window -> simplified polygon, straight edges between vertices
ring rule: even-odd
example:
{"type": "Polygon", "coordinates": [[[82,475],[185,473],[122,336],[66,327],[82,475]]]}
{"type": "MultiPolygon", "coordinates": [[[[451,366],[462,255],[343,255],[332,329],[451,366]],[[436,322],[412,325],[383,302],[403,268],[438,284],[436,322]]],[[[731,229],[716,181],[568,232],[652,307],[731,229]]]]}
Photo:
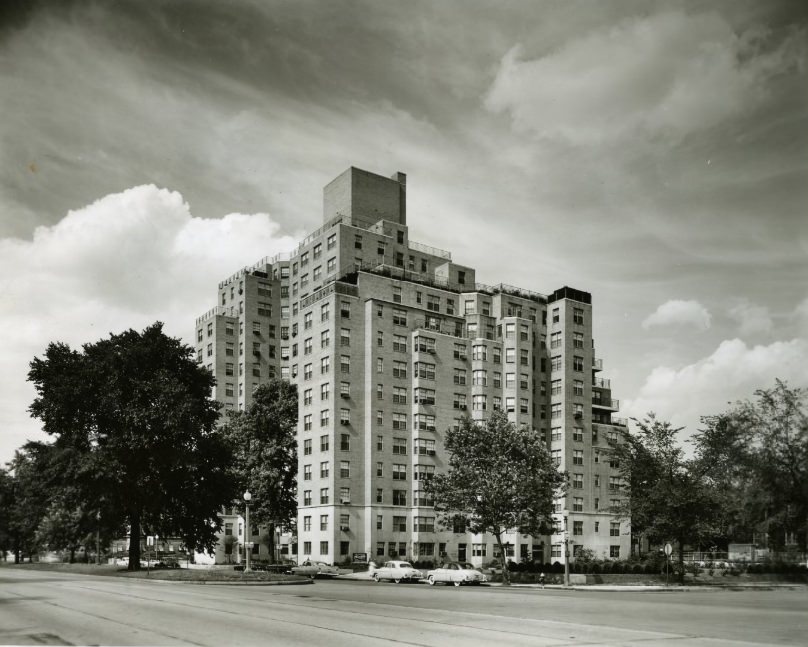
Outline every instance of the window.
{"type": "Polygon", "coordinates": [[[454,351],[453,355],[455,359],[466,360],[467,357],[466,352],[466,348],[465,344],[454,343],[454,351]]]}
{"type": "Polygon", "coordinates": [[[327,408],[321,411],[320,416],[320,426],[323,427],[328,426],[330,419],[330,412],[327,408]]]}
{"type": "Polygon", "coordinates": [[[562,370],[562,358],[559,354],[559,356],[553,356],[551,359],[551,371],[558,371],[562,370]]]}
{"type": "Polygon", "coordinates": [[[551,440],[554,441],[561,440],[562,436],[561,429],[561,427],[552,427],[551,430],[551,440]]]}
{"type": "Polygon", "coordinates": [[[407,414],[403,413],[394,412],[392,415],[392,426],[393,430],[400,430],[402,431],[407,429],[407,414]]]}
{"type": "Polygon", "coordinates": [[[307,439],[305,440],[304,441],[304,455],[311,455],[312,451],[312,443],[311,439],[307,439]]]}
{"type": "Polygon", "coordinates": [[[579,332],[573,332],[573,347],[581,349],[584,347],[584,337],[583,333],[579,332]]]}
{"type": "Polygon", "coordinates": [[[426,303],[427,310],[438,312],[440,311],[440,299],[438,296],[428,295],[427,298],[427,305],[426,303]]]}
{"type": "Polygon", "coordinates": [[[620,557],[620,546],[618,545],[610,545],[610,558],[617,559],[621,558],[620,557]]]}
{"type": "Polygon", "coordinates": [[[560,319],[560,309],[555,307],[552,311],[552,323],[559,323],[560,319]]]}
{"type": "Polygon", "coordinates": [[[573,512],[583,512],[583,498],[579,497],[575,497],[573,500],[573,512]]]}
{"type": "Polygon", "coordinates": [[[383,410],[377,410],[376,415],[376,424],[379,426],[383,426],[384,422],[384,414],[383,410]]]}
{"type": "Polygon", "coordinates": [[[621,476],[609,476],[609,490],[619,490],[621,487],[621,476]]]}
{"type": "Polygon", "coordinates": [[[575,308],[573,311],[573,320],[574,324],[579,325],[583,325],[584,321],[584,313],[583,309],[575,308]]]}
{"type": "Polygon", "coordinates": [[[312,504],[312,494],[311,490],[304,490],[303,495],[303,499],[304,505],[308,506],[312,504]]]}
{"type": "Polygon", "coordinates": [[[234,349],[235,347],[234,342],[226,342],[225,349],[225,355],[228,356],[234,356],[234,349]]]}
{"type": "Polygon", "coordinates": [[[582,536],[583,534],[583,521],[573,521],[573,535],[576,536],[582,536]]]}
{"type": "Polygon", "coordinates": [[[473,373],[472,384],[476,386],[487,386],[487,372],[484,370],[474,370],[473,373]]]}
{"type": "Polygon", "coordinates": [[[416,413],[414,416],[414,429],[418,430],[435,431],[435,415],[420,414],[416,413]]]}
{"type": "Polygon", "coordinates": [[[304,431],[310,431],[312,428],[312,416],[311,414],[307,414],[303,416],[304,426],[304,431]]]}
{"type": "Polygon", "coordinates": [[[520,398],[519,403],[520,401],[520,413],[528,413],[529,409],[529,403],[527,398],[520,398]]]}
{"type": "Polygon", "coordinates": [[[414,376],[424,379],[431,380],[435,380],[435,364],[428,363],[424,362],[414,362],[414,376]]]}
{"type": "Polygon", "coordinates": [[[313,342],[311,337],[304,339],[304,354],[307,355],[312,353],[313,349],[313,342]]]}
{"type": "Polygon", "coordinates": [[[310,531],[311,529],[311,516],[304,516],[303,521],[303,530],[306,531],[310,531]]]}
{"type": "Polygon", "coordinates": [[[573,488],[578,489],[583,489],[583,474],[576,473],[573,474],[572,483],[573,488]]]}
{"type": "MultiPolygon", "coordinates": [[[[393,404],[407,404],[407,389],[404,387],[393,387],[393,404]]],[[[406,376],[406,364],[402,363],[404,372],[404,376],[406,376]]],[[[394,377],[395,375],[397,361],[394,365],[394,377]]]]}
{"type": "Polygon", "coordinates": [[[583,465],[584,458],[584,454],[583,450],[573,450],[573,465],[583,465]]]}
{"type": "Polygon", "coordinates": [[[407,455],[407,438],[394,437],[392,440],[392,453],[395,455],[407,455]]]}
{"type": "Polygon", "coordinates": [[[430,439],[422,439],[416,438],[414,441],[414,452],[419,455],[426,455],[435,456],[435,441],[430,439]]]}
{"type": "Polygon", "coordinates": [[[330,465],[328,461],[324,461],[320,463],[320,478],[328,478],[330,474],[330,465]]]}
{"type": "Polygon", "coordinates": [[[416,489],[413,494],[414,499],[413,500],[414,505],[418,506],[427,507],[434,507],[434,496],[424,491],[416,489]]]}
{"type": "Polygon", "coordinates": [[[340,451],[350,451],[350,434],[340,434],[340,451]]]}
{"type": "Polygon", "coordinates": [[[407,378],[407,366],[406,362],[402,361],[393,361],[393,378],[407,378]]]}
{"type": "Polygon", "coordinates": [[[576,418],[582,418],[584,412],[583,408],[583,404],[579,403],[573,403],[573,416],[576,418]]]}
{"type": "Polygon", "coordinates": [[[382,435],[377,435],[377,440],[376,447],[377,451],[383,451],[384,449],[384,436],[382,435]]]}
{"type": "Polygon", "coordinates": [[[510,412],[515,412],[515,397],[506,397],[505,401],[506,411],[507,412],[512,413],[510,412]]]}
{"type": "Polygon", "coordinates": [[[620,523],[618,522],[610,522],[610,536],[620,536],[620,523]]]}
{"type": "Polygon", "coordinates": [[[384,490],[382,489],[376,489],[376,496],[375,498],[377,503],[383,503],[383,496],[384,490]]]}
{"type": "Polygon", "coordinates": [[[393,490],[393,505],[400,506],[407,506],[407,490],[393,490]]]}
{"type": "Polygon", "coordinates": [[[487,399],[486,395],[482,394],[476,394],[472,396],[472,409],[478,411],[487,410],[487,399]]]}
{"type": "Polygon", "coordinates": [[[350,494],[350,487],[340,487],[340,504],[349,504],[351,499],[350,494]]]}
{"type": "Polygon", "coordinates": [[[330,499],[329,494],[329,488],[321,488],[320,491],[320,504],[328,504],[330,499]]]}
{"type": "Polygon", "coordinates": [[[466,385],[466,373],[465,369],[454,369],[454,373],[453,382],[456,385],[466,385]]]}
{"type": "Polygon", "coordinates": [[[472,544],[472,557],[486,557],[487,553],[487,544],[472,544]]]}
{"type": "Polygon", "coordinates": [[[394,352],[407,352],[407,337],[400,335],[393,335],[393,348],[394,352]]]}
{"type": "Polygon", "coordinates": [[[552,450],[551,451],[551,457],[553,461],[556,466],[560,466],[561,462],[561,450],[559,449],[554,449],[552,450]]]}
{"type": "Polygon", "coordinates": [[[384,399],[383,386],[382,384],[377,384],[376,392],[377,400],[382,400],[384,399]]]}
{"type": "Polygon", "coordinates": [[[520,364],[524,366],[530,365],[529,364],[529,353],[527,349],[521,349],[520,352],[520,364]]]}
{"type": "Polygon", "coordinates": [[[376,364],[377,368],[377,373],[383,373],[384,371],[384,359],[382,358],[377,358],[376,364]]]}
{"type": "Polygon", "coordinates": [[[581,427],[575,427],[573,430],[573,441],[578,442],[583,442],[583,428],[581,427]]]}
{"type": "Polygon", "coordinates": [[[492,348],[492,355],[493,355],[492,359],[493,363],[498,364],[502,363],[501,362],[501,349],[497,347],[492,348]]]}
{"type": "Polygon", "coordinates": [[[407,326],[407,313],[405,310],[393,308],[393,324],[396,325],[407,326]]]}
{"type": "Polygon", "coordinates": [[[434,477],[435,471],[435,465],[424,465],[416,464],[414,468],[414,472],[413,476],[414,480],[419,481],[426,481],[430,480],[434,477]]]}
{"type": "Polygon", "coordinates": [[[561,403],[555,403],[551,405],[551,418],[555,419],[556,418],[560,418],[562,414],[562,407],[561,403]]]}
{"type": "Polygon", "coordinates": [[[414,519],[414,532],[435,532],[435,517],[416,516],[414,519]]]}
{"type": "Polygon", "coordinates": [[[515,363],[515,349],[513,348],[506,348],[505,351],[505,359],[506,363],[515,363]]]}
{"type": "Polygon", "coordinates": [[[336,243],[336,234],[332,234],[328,236],[327,241],[327,249],[331,249],[335,247],[336,243]]]}
{"type": "Polygon", "coordinates": [[[322,435],[320,438],[320,450],[323,451],[328,451],[329,449],[329,436],[327,435],[322,435]]]}
{"type": "Polygon", "coordinates": [[[225,384],[225,396],[228,397],[233,397],[234,395],[234,384],[230,382],[229,382],[225,384]]]}
{"type": "Polygon", "coordinates": [[[577,356],[573,356],[573,370],[581,373],[584,369],[584,362],[583,357],[577,356]]]}
{"type": "Polygon", "coordinates": [[[393,524],[392,522],[394,532],[407,532],[407,520],[406,516],[393,516],[393,524]]]}
{"type": "Polygon", "coordinates": [[[584,396],[584,384],[582,380],[574,380],[573,385],[573,394],[576,396],[584,396]]]}

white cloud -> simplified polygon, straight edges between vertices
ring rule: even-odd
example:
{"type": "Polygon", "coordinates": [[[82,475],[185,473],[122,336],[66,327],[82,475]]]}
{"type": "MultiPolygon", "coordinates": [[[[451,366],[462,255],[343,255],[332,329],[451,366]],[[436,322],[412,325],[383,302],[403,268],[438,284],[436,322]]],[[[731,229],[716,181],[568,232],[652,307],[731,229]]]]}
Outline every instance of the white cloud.
{"type": "Polygon", "coordinates": [[[776,48],[767,50],[766,33],[756,30],[737,35],[727,20],[715,13],[687,14],[680,12],[666,12],[628,19],[615,26],[606,27],[565,43],[563,47],[533,60],[523,60],[519,45],[506,54],[487,98],[487,107],[496,112],[509,112],[516,128],[543,136],[558,136],[577,143],[588,143],[644,134],[674,139],[712,127],[726,119],[754,109],[768,98],[768,81],[800,63],[803,34],[794,33],[776,48]]]}
{"type": "Polygon", "coordinates": [[[792,386],[808,387],[808,341],[801,339],[775,342],[769,345],[747,346],[741,339],[724,340],[711,355],[679,369],[663,366],[656,367],[647,377],[636,399],[623,400],[623,411],[626,415],[641,418],[652,410],[662,419],[669,420],[678,426],[686,426],[688,435],[698,430],[700,416],[721,413],[737,400],[752,398],[755,389],[773,387],[776,377],[785,380],[792,386]]]}
{"type": "Polygon", "coordinates": [[[677,325],[691,325],[701,330],[706,330],[710,328],[711,316],[705,307],[696,300],[669,300],[658,307],[656,311],[647,317],[642,323],[642,327],[646,329],[656,326],[677,325]]]}
{"type": "Polygon", "coordinates": [[[771,334],[773,327],[773,322],[771,316],[767,307],[755,305],[747,299],[740,299],[729,309],[728,313],[731,318],[738,322],[740,334],[745,337],[761,334],[767,335],[771,334]]]}
{"type": "Polygon", "coordinates": [[[297,237],[283,236],[268,214],[230,214],[218,219],[195,219],[180,194],[147,184],[109,195],[84,208],[71,212],[53,227],[38,227],[31,242],[17,239],[0,239],[0,276],[4,277],[0,315],[0,335],[4,341],[4,364],[0,376],[0,427],[3,431],[0,464],[11,457],[13,450],[38,431],[38,423],[29,419],[26,410],[35,395],[30,385],[25,381],[30,360],[41,354],[50,341],[64,341],[74,347],[129,328],[141,329],[158,319],[165,322],[166,333],[191,341],[194,319],[216,304],[216,285],[244,265],[293,247],[297,237]]]}

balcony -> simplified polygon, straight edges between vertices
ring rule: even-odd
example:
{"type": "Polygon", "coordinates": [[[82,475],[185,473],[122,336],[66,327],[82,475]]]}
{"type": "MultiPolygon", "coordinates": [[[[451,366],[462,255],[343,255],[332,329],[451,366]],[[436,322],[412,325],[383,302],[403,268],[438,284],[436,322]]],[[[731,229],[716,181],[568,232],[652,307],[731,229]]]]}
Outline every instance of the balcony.
{"type": "Polygon", "coordinates": [[[596,388],[611,389],[610,383],[610,379],[594,378],[592,386],[596,388]]]}
{"type": "Polygon", "coordinates": [[[619,400],[615,399],[607,398],[602,398],[598,399],[593,399],[591,406],[612,411],[619,411],[619,400]]]}
{"type": "Polygon", "coordinates": [[[593,361],[592,365],[593,371],[597,372],[603,370],[603,364],[602,359],[596,358],[593,361]]]}

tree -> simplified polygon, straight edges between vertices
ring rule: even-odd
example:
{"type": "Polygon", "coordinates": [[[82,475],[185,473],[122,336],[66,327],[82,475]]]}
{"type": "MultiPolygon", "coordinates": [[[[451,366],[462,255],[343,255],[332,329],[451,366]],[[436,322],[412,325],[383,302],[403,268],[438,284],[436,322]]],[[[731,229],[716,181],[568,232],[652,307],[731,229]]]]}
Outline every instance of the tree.
{"type": "Polygon", "coordinates": [[[233,453],[233,482],[239,493],[249,490],[253,497],[250,504],[251,524],[267,526],[267,534],[270,562],[275,562],[275,528],[292,525],[297,513],[297,501],[296,497],[297,449],[296,432],[298,405],[296,387],[283,380],[273,379],[254,390],[252,403],[247,410],[231,413],[223,428],[223,434],[233,453]]]}
{"type": "Polygon", "coordinates": [[[189,549],[212,550],[220,523],[219,510],[234,497],[228,473],[230,451],[215,427],[220,405],[209,397],[215,379],[192,359],[193,349],[164,334],[159,321],[140,333],[132,330],[86,345],[78,352],[61,343],[50,343],[43,358],[33,358],[28,376],[38,392],[29,412],[42,421],[44,430],[55,438],[54,444],[61,458],[60,480],[74,487],[88,515],[100,512],[104,529],[117,529],[126,523],[130,532],[129,569],[139,570],[141,532],[180,538],[189,549]]]}
{"type": "Polygon", "coordinates": [[[757,400],[740,402],[725,413],[702,418],[704,428],[696,438],[698,451],[726,492],[728,533],[735,539],[742,537],[751,541],[756,531],[766,531],[773,548],[783,548],[788,535],[795,535],[802,551],[806,549],[808,530],[808,417],[805,410],[805,403],[808,393],[805,389],[789,388],[785,382],[777,380],[774,388],[755,391],[757,400]]]}
{"type": "MultiPolygon", "coordinates": [[[[466,417],[457,428],[446,430],[445,445],[450,457],[448,472],[434,477],[426,486],[427,492],[433,495],[436,508],[445,526],[460,519],[472,533],[488,532],[494,536],[501,555],[505,555],[502,539],[503,533],[514,530],[533,535],[547,534],[553,526],[553,499],[563,494],[567,477],[557,469],[539,433],[531,429],[522,429],[509,422],[504,412],[494,411],[485,421],[478,423],[466,417]]],[[[503,575],[506,585],[510,583],[508,568],[503,568],[503,575]]]]}
{"type": "Polygon", "coordinates": [[[625,433],[621,439],[610,441],[612,462],[616,461],[622,478],[623,496],[612,511],[617,517],[630,518],[633,535],[645,535],[653,544],[673,541],[677,544],[680,582],[684,579],[684,545],[698,542],[717,533],[717,521],[720,510],[720,501],[716,489],[700,461],[686,458],[682,448],[677,444],[676,437],[681,428],[673,428],[669,422],[659,420],[650,412],[643,421],[632,418],[639,428],[636,434],[625,433]]]}

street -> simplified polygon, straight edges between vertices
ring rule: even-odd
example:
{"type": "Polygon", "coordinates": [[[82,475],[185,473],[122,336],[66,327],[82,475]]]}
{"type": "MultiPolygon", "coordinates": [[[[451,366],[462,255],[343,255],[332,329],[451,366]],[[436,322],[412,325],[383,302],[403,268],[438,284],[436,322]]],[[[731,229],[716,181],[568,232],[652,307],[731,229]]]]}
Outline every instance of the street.
{"type": "Polygon", "coordinates": [[[808,588],[754,591],[630,592],[565,591],[557,589],[428,586],[341,580],[318,580],[312,585],[266,586],[226,586],[171,583],[0,568],[0,644],[159,645],[325,645],[358,647],[386,642],[431,646],[454,645],[662,645],[677,640],[683,644],[717,646],[734,644],[803,645],[808,628],[808,588]]]}

